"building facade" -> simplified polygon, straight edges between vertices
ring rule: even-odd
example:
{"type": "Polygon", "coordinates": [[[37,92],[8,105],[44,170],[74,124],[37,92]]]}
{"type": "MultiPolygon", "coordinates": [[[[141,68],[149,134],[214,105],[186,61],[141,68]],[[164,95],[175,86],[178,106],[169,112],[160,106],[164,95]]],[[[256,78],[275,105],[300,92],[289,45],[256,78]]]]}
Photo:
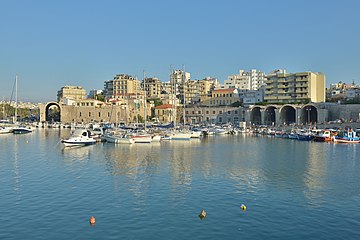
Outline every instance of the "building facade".
{"type": "Polygon", "coordinates": [[[325,78],[324,74],[315,72],[310,72],[288,73],[287,74],[285,70],[281,70],[267,75],[264,101],[271,103],[281,102],[282,103],[293,103],[310,101],[313,102],[325,102],[325,78]]]}
{"type": "Polygon", "coordinates": [[[116,74],[116,75],[113,80],[111,80],[105,81],[104,86],[104,95],[106,99],[116,99],[124,97],[122,96],[127,96],[130,94],[135,94],[144,95],[144,92],[141,90],[140,85],[140,81],[138,80],[134,77],[130,75],[126,74],[116,74]]]}
{"type": "Polygon", "coordinates": [[[84,89],[80,86],[63,86],[57,93],[57,100],[59,103],[62,99],[66,98],[74,100],[86,99],[86,90],[84,89]]]}
{"type": "Polygon", "coordinates": [[[142,89],[147,92],[146,93],[147,98],[160,98],[160,96],[163,90],[163,86],[161,81],[157,78],[153,77],[155,78],[144,78],[146,79],[142,81],[142,89]]]}
{"type": "Polygon", "coordinates": [[[229,106],[236,102],[240,102],[239,94],[238,89],[234,88],[229,88],[227,89],[216,89],[212,91],[212,95],[210,99],[204,101],[202,105],[214,107],[215,106],[229,106]]]}
{"type": "Polygon", "coordinates": [[[251,69],[250,71],[240,70],[239,69],[239,74],[233,75],[228,76],[228,79],[224,81],[224,88],[237,88],[240,90],[257,90],[263,86],[264,86],[265,76],[264,72],[259,71],[255,69],[251,69]]]}

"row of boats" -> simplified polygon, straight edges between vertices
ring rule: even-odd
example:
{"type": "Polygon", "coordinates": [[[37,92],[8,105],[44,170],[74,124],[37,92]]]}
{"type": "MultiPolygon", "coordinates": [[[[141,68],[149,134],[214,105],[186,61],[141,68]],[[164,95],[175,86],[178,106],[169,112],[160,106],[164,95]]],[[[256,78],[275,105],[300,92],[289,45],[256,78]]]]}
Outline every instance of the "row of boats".
{"type": "MultiPolygon", "coordinates": [[[[283,130],[278,130],[271,128],[261,128],[243,129],[230,126],[191,127],[186,130],[182,129],[167,129],[151,128],[146,131],[144,129],[132,128],[108,128],[103,126],[99,127],[85,128],[78,128],[73,131],[71,137],[67,139],[63,139],[62,142],[66,147],[75,146],[84,146],[94,144],[100,141],[106,141],[112,143],[122,144],[145,143],[173,140],[189,140],[192,138],[200,138],[201,136],[212,135],[235,134],[264,134],[280,138],[296,139],[302,141],[334,142],[337,143],[360,143],[360,129],[354,130],[350,128],[345,130],[331,129],[320,130],[318,129],[292,129],[287,131],[283,130]]],[[[21,134],[33,132],[33,127],[28,125],[18,125],[16,126],[0,126],[0,133],[8,133],[21,134]]]]}
{"type": "Polygon", "coordinates": [[[71,137],[67,139],[63,139],[62,142],[66,147],[79,146],[84,146],[94,144],[99,141],[104,141],[112,143],[121,144],[147,143],[164,141],[171,140],[189,140],[192,138],[200,138],[202,132],[198,131],[182,131],[164,132],[152,133],[141,130],[125,131],[120,129],[114,130],[107,130],[103,133],[98,131],[97,129],[93,130],[83,129],[77,129],[72,133],[71,137]]]}
{"type": "Polygon", "coordinates": [[[306,129],[292,130],[288,133],[280,130],[271,132],[269,135],[274,135],[275,137],[284,138],[294,139],[302,141],[311,141],[324,142],[347,143],[360,143],[360,130],[355,131],[350,128],[346,130],[339,130],[329,129],[321,130],[317,129],[311,130],[306,129]]]}

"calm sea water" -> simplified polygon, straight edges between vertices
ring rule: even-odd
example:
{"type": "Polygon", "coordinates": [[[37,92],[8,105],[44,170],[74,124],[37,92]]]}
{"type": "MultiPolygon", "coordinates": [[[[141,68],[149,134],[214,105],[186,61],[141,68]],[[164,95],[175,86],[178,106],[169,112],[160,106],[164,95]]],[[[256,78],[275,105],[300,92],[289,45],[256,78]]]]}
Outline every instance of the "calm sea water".
{"type": "Polygon", "coordinates": [[[305,142],[264,137],[238,136],[211,137],[199,140],[157,143],[144,145],[117,145],[102,143],[82,148],[64,149],[58,141],[70,133],[65,130],[40,129],[28,135],[0,135],[0,239],[208,239],[360,239],[360,145],[305,142]],[[197,216],[203,208],[208,213],[204,221],[197,216]],[[91,227],[88,220],[94,214],[97,224],[91,227]],[[247,206],[246,213],[240,209],[241,203],[247,206]]]}

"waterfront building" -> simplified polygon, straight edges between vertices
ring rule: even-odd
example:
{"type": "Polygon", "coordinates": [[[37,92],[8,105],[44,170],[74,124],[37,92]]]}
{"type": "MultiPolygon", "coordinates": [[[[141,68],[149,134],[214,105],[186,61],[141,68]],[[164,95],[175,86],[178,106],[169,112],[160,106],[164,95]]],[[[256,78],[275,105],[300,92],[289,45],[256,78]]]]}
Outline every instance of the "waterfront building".
{"type": "Polygon", "coordinates": [[[160,121],[160,122],[165,123],[169,123],[174,120],[174,113],[175,109],[174,105],[170,104],[164,104],[154,108],[154,116],[152,116],[160,121]]]}
{"type": "Polygon", "coordinates": [[[209,106],[229,106],[235,103],[236,102],[240,102],[239,94],[238,89],[234,88],[228,88],[224,89],[216,89],[212,91],[212,95],[210,99],[206,100],[202,103],[202,105],[209,106]]]}
{"type": "Polygon", "coordinates": [[[130,94],[135,94],[144,95],[144,92],[141,90],[140,85],[140,81],[134,77],[130,75],[126,74],[116,74],[114,78],[114,79],[106,81],[105,80],[104,87],[104,95],[106,99],[117,99],[125,97],[123,96],[127,96],[130,94]]]}
{"type": "Polygon", "coordinates": [[[249,106],[254,104],[263,102],[264,100],[264,87],[263,87],[256,90],[239,90],[239,98],[242,99],[243,106],[249,106]]]}
{"type": "Polygon", "coordinates": [[[185,108],[185,115],[186,123],[191,124],[200,124],[204,123],[211,124],[223,124],[230,123],[236,125],[238,125],[241,120],[242,122],[243,116],[243,107],[216,106],[218,107],[202,107],[193,105],[195,106],[188,107],[185,108]]]}
{"type": "Polygon", "coordinates": [[[314,102],[325,102],[325,78],[324,74],[316,72],[310,72],[288,73],[284,70],[279,70],[274,72],[267,75],[264,100],[270,103],[288,103],[305,102],[309,101],[314,102]]]}
{"type": "Polygon", "coordinates": [[[78,100],[86,98],[86,90],[84,89],[80,86],[63,86],[57,93],[57,101],[59,102],[64,98],[72,99],[74,100],[78,100]]]}
{"type": "Polygon", "coordinates": [[[349,100],[359,99],[360,101],[360,88],[349,88],[351,89],[347,89],[346,92],[346,99],[349,100]]]}

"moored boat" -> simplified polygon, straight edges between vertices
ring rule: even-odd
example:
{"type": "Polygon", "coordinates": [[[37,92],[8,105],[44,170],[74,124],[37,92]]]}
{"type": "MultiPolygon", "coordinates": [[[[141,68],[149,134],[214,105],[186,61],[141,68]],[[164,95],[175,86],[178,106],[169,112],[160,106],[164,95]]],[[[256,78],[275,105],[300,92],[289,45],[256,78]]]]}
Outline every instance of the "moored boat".
{"type": "Polygon", "coordinates": [[[345,131],[341,133],[337,136],[334,138],[334,142],[337,143],[360,143],[360,137],[357,136],[355,131],[352,131],[351,129],[347,131],[345,131]]]}
{"type": "Polygon", "coordinates": [[[14,127],[12,130],[13,133],[16,134],[24,134],[31,133],[33,130],[30,126],[26,126],[21,125],[14,127]]]}
{"type": "Polygon", "coordinates": [[[85,129],[78,129],[76,130],[75,130],[71,137],[68,139],[62,140],[61,142],[66,146],[64,147],[80,146],[84,146],[91,145],[96,143],[96,141],[95,139],[91,137],[91,132],[85,129]]]}
{"type": "Polygon", "coordinates": [[[135,140],[125,135],[108,134],[106,134],[103,136],[106,141],[111,143],[122,144],[131,144],[135,143],[135,140]]]}

